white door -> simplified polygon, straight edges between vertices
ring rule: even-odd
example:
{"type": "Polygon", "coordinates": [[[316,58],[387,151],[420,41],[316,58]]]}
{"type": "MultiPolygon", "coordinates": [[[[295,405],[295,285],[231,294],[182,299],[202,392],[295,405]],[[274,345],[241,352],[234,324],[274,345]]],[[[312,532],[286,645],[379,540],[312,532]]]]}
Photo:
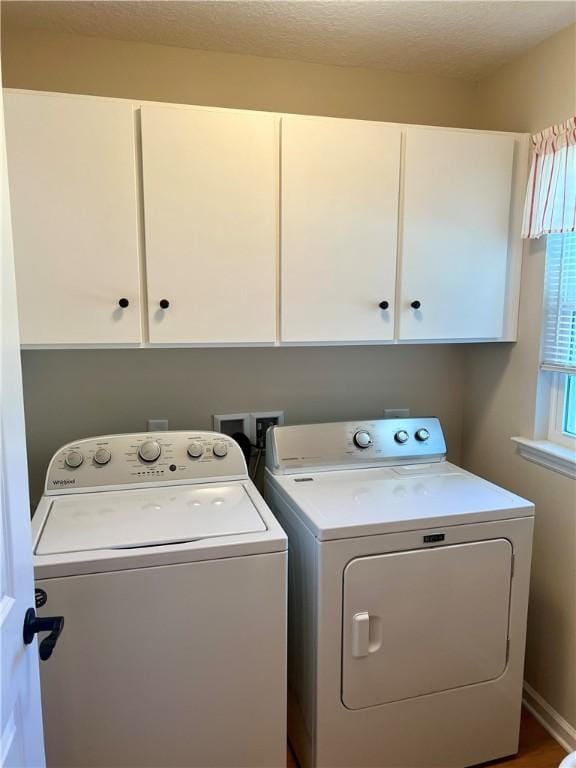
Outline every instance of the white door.
{"type": "Polygon", "coordinates": [[[6,126],[20,321],[21,343],[33,345],[53,344],[138,343],[141,338],[137,191],[134,108],[129,103],[61,95],[9,92],[6,96],[6,126]]]}
{"type": "Polygon", "coordinates": [[[422,128],[407,128],[406,144],[400,292],[399,339],[451,339],[498,338],[503,334],[509,240],[509,224],[515,138],[503,135],[422,128]]]}
{"type": "Polygon", "coordinates": [[[281,340],[290,342],[391,340],[394,335],[394,315],[401,134],[400,128],[362,121],[318,118],[287,117],[282,119],[281,270],[281,340]]]}
{"type": "Polygon", "coordinates": [[[36,642],[26,646],[23,641],[24,617],[27,609],[34,606],[34,593],[24,423],[17,315],[4,134],[3,106],[0,99],[0,158],[2,191],[1,246],[2,270],[1,274],[0,375],[1,386],[0,399],[0,506],[1,516],[0,541],[0,627],[1,639],[0,768],[30,768],[44,766],[44,756],[38,668],[38,650],[36,642]]]}
{"type": "Polygon", "coordinates": [[[141,109],[146,251],[150,342],[163,343],[214,343],[273,342],[276,338],[276,289],[278,172],[277,118],[268,114],[234,112],[182,107],[145,106],[141,109]]]}
{"type": "Polygon", "coordinates": [[[491,680],[501,675],[506,667],[512,552],[509,540],[496,539],[487,541],[386,554],[354,559],[345,569],[344,584],[342,701],[350,709],[365,708],[491,680]]]}

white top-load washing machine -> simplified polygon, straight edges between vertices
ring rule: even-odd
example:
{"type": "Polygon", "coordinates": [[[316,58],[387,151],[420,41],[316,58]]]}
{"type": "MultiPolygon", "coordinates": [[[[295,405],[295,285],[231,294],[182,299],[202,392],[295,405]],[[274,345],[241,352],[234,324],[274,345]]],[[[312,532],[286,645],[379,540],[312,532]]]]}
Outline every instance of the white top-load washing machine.
{"type": "Polygon", "coordinates": [[[268,434],[265,498],[289,537],[289,737],[302,765],[328,768],[370,766],[381,768],[461,768],[516,752],[518,745],[533,518],[532,504],[445,461],[445,441],[437,418],[382,420],[273,428],[268,434]]]}
{"type": "Polygon", "coordinates": [[[286,536],[249,479],[240,447],[227,436],[209,432],[179,432],[108,436],[78,441],[59,450],[49,464],[44,495],[33,518],[35,571],[39,615],[62,614],[66,624],[50,659],[41,664],[42,697],[48,766],[53,768],[207,766],[284,766],[286,758],[286,536]]]}

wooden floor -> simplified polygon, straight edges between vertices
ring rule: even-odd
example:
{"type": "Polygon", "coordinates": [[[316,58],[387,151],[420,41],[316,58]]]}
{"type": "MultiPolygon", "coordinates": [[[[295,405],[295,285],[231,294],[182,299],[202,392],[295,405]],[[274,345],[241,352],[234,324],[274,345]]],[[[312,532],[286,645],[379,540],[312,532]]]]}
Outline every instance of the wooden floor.
{"type": "MultiPolygon", "coordinates": [[[[498,765],[507,768],[556,768],[565,756],[566,752],[560,746],[547,732],[530,713],[524,710],[522,717],[519,752],[516,756],[505,759],[482,764],[488,768],[493,768],[498,765]]],[[[288,768],[298,768],[298,764],[289,747],[287,764],[288,768]]]]}

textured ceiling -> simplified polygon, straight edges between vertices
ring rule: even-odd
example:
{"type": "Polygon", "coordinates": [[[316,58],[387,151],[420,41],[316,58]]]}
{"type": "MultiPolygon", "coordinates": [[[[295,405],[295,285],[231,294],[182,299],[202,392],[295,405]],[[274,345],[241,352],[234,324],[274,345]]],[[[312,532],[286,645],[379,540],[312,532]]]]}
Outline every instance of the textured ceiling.
{"type": "Polygon", "coordinates": [[[88,35],[198,49],[246,54],[346,66],[358,66],[415,73],[429,73],[477,80],[576,20],[576,1],[472,0],[449,1],[390,0],[210,0],[166,0],[78,2],[8,0],[2,3],[4,28],[27,27],[64,31],[88,35]]]}

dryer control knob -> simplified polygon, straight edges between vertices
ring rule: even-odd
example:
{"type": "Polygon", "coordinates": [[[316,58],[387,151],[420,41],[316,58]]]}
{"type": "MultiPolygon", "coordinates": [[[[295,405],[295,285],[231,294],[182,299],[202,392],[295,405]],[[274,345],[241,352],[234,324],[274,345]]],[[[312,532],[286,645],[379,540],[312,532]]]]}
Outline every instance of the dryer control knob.
{"type": "Polygon", "coordinates": [[[222,442],[218,442],[213,445],[213,453],[216,457],[221,458],[225,457],[228,452],[228,447],[226,443],[222,442]]]}
{"type": "Polygon", "coordinates": [[[421,442],[424,442],[428,440],[430,436],[430,434],[428,430],[424,428],[420,428],[422,429],[417,430],[415,434],[416,439],[421,442]]]}
{"type": "Polygon", "coordinates": [[[407,442],[409,438],[409,435],[407,431],[403,430],[399,430],[394,436],[395,441],[401,444],[403,444],[407,442]]]}
{"type": "Polygon", "coordinates": [[[141,444],[138,450],[138,455],[143,461],[152,462],[158,459],[161,453],[161,448],[159,443],[154,440],[148,440],[141,444]]]}
{"type": "Polygon", "coordinates": [[[202,457],[204,451],[202,446],[198,443],[192,443],[187,447],[187,452],[189,457],[195,459],[202,457]]]}
{"type": "Polygon", "coordinates": [[[369,432],[365,430],[358,430],[355,434],[353,439],[356,446],[362,449],[368,448],[372,445],[373,441],[371,436],[369,432]]]}
{"type": "Polygon", "coordinates": [[[84,459],[83,455],[80,451],[76,450],[72,450],[65,456],[65,463],[68,467],[73,468],[77,468],[82,464],[84,459]]]}
{"type": "Polygon", "coordinates": [[[97,449],[94,455],[94,462],[99,465],[106,465],[111,459],[111,452],[106,448],[101,448],[97,449]]]}

